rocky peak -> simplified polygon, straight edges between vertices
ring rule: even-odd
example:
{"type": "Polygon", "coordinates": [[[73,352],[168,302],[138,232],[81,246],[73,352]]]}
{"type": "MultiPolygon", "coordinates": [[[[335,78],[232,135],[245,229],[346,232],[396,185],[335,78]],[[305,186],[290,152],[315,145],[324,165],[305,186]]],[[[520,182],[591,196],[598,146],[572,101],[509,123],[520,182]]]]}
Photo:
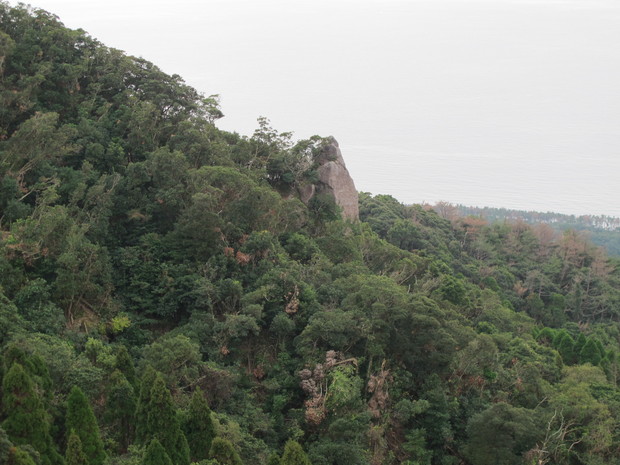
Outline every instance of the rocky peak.
{"type": "Polygon", "coordinates": [[[318,172],[319,184],[305,186],[299,191],[302,201],[306,203],[316,194],[325,193],[331,195],[334,199],[336,203],[342,210],[343,218],[355,221],[359,219],[358,194],[353,181],[347,169],[338,144],[334,137],[329,137],[323,149],[316,159],[319,165],[317,172],[318,172]]]}

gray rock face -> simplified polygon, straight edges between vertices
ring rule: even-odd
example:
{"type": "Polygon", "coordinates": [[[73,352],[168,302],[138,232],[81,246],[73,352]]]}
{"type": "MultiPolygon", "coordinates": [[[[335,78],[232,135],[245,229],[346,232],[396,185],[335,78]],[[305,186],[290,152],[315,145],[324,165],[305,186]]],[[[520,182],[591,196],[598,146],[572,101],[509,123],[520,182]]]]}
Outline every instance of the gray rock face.
{"type": "Polygon", "coordinates": [[[298,191],[300,198],[303,203],[307,205],[312,197],[315,195],[316,191],[316,186],[313,184],[305,184],[307,185],[300,186],[298,187],[298,191]]]}
{"type": "Polygon", "coordinates": [[[320,182],[315,189],[317,193],[328,193],[332,195],[337,205],[341,207],[344,218],[355,221],[359,220],[358,193],[355,187],[354,182],[347,169],[339,147],[337,141],[332,137],[318,158],[319,165],[318,174],[320,182]]]}

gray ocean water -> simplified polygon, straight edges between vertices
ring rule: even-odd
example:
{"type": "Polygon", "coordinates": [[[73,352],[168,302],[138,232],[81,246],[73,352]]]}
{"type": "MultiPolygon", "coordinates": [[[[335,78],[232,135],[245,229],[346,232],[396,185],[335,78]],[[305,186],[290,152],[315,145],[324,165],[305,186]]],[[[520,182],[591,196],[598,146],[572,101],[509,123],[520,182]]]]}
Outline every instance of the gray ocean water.
{"type": "Polygon", "coordinates": [[[315,134],[336,136],[359,190],[390,194],[407,203],[444,201],[479,206],[491,206],[566,213],[620,215],[620,2],[616,0],[177,0],[85,2],[81,0],[34,0],[36,5],[57,13],[69,27],[81,27],[107,44],[155,62],[168,73],[178,73],[205,94],[220,94],[225,118],[217,122],[221,128],[252,135],[258,115],[269,117],[277,130],[294,132],[299,139],[315,134]]]}
{"type": "MultiPolygon", "coordinates": [[[[406,203],[446,201],[462,204],[567,213],[620,215],[620,4],[613,1],[531,1],[491,1],[388,2],[380,6],[369,1],[365,10],[356,10],[350,2],[331,9],[331,20],[319,21],[322,42],[307,48],[310,38],[303,40],[290,30],[292,44],[285,45],[287,66],[279,68],[281,74],[263,70],[259,59],[255,69],[274,80],[278,91],[252,88],[245,91],[243,105],[273,109],[273,125],[284,130],[297,130],[301,135],[332,134],[337,138],[359,190],[390,194],[406,203]]],[[[233,118],[222,121],[222,127],[238,128],[233,118]]],[[[225,109],[230,99],[223,93],[225,109]]]]}

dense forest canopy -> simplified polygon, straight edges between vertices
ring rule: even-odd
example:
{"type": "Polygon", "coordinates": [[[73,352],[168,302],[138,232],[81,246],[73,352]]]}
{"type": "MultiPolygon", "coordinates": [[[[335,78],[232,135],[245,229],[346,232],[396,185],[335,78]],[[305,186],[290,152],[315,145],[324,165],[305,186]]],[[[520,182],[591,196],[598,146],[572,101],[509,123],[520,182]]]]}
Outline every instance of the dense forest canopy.
{"type": "Polygon", "coordinates": [[[219,130],[214,123],[223,116],[216,96],[206,97],[148,62],[105,47],[80,30],[69,30],[48,12],[0,3],[0,463],[18,465],[361,464],[557,464],[620,464],[619,419],[620,265],[574,230],[560,234],[545,225],[487,222],[475,217],[448,219],[420,205],[404,206],[391,196],[360,194],[360,222],[343,221],[333,197],[317,196],[305,205],[295,194],[297,185],[316,182],[316,162],[326,140],[320,137],[294,142],[289,133],[279,133],[262,118],[252,138],[219,130]]]}

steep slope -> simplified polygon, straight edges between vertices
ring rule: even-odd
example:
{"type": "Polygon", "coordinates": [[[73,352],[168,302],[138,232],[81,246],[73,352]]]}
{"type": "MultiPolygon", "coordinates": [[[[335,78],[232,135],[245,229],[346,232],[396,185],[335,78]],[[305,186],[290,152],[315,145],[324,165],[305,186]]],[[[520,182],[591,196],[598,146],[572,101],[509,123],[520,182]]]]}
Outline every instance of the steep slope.
{"type": "Polygon", "coordinates": [[[0,3],[0,327],[2,395],[0,409],[0,458],[30,464],[41,454],[45,462],[80,457],[90,440],[76,441],[67,414],[71,391],[84,393],[97,424],[89,423],[90,436],[102,439],[110,464],[187,463],[187,458],[239,464],[289,463],[338,464],[462,464],[533,463],[582,464],[615,463],[620,443],[615,433],[620,415],[618,370],[620,290],[618,264],[576,234],[556,235],[522,224],[489,225],[471,218],[451,222],[420,206],[405,206],[389,196],[360,194],[358,222],[353,180],[333,183],[333,172],[344,172],[334,140],[318,137],[296,142],[261,118],[252,138],[222,131],[215,126],[222,114],[215,96],[206,97],[150,63],[102,46],[82,31],[69,31],[50,13],[0,3]],[[16,433],[19,416],[40,419],[37,438],[16,433]],[[17,398],[29,400],[30,411],[11,408],[17,398]],[[299,195],[310,185],[315,186],[313,196],[299,195]],[[194,434],[198,429],[209,435],[208,442],[194,434]]]}

